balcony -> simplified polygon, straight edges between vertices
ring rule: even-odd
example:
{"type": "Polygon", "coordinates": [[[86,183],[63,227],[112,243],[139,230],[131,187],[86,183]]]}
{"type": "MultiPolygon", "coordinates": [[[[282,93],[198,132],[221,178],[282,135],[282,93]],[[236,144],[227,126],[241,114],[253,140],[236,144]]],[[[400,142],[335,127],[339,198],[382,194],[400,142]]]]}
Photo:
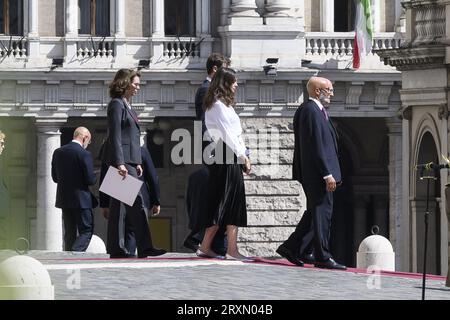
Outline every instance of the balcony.
{"type": "MultiPolygon", "coordinates": [[[[318,32],[310,32],[305,34],[305,59],[306,59],[316,62],[324,62],[330,58],[351,59],[353,53],[355,32],[336,32],[332,33],[318,32]]],[[[374,61],[379,61],[379,59],[375,52],[380,49],[394,49],[399,48],[404,41],[403,36],[398,33],[391,32],[387,33],[378,33],[374,34],[372,45],[372,54],[368,56],[374,61]]]]}
{"type": "Polygon", "coordinates": [[[12,59],[27,58],[27,42],[24,37],[16,36],[0,36],[0,57],[2,60],[7,58],[12,59]]]}
{"type": "Polygon", "coordinates": [[[84,59],[95,58],[99,59],[106,58],[110,58],[114,56],[114,38],[98,37],[90,37],[88,38],[77,41],[77,51],[76,51],[78,59],[84,59]]]}

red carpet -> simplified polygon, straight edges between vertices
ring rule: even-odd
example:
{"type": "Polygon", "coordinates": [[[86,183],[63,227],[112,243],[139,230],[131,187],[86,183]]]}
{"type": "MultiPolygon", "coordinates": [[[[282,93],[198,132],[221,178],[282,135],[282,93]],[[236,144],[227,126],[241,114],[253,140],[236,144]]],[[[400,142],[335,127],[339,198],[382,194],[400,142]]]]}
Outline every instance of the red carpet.
{"type": "MultiPolygon", "coordinates": [[[[379,271],[381,275],[407,278],[418,279],[422,279],[423,274],[417,273],[401,272],[393,271],[383,271],[379,271]]],[[[299,268],[291,263],[285,259],[272,260],[261,258],[257,258],[253,261],[245,262],[248,263],[254,263],[265,264],[280,265],[294,267],[299,268]]],[[[361,274],[368,274],[367,269],[352,268],[348,268],[345,271],[341,270],[333,270],[336,271],[345,272],[349,272],[361,274]]],[[[427,280],[436,280],[445,281],[446,277],[444,276],[427,274],[426,277],[427,280]]],[[[323,270],[328,270],[326,269],[315,268],[314,265],[309,264],[305,264],[304,268],[323,270]]]]}
{"type": "MultiPolygon", "coordinates": [[[[151,257],[143,259],[136,258],[132,259],[128,258],[118,258],[114,259],[108,258],[70,258],[56,259],[49,258],[37,259],[44,261],[96,261],[139,261],[143,262],[146,260],[173,260],[210,260],[209,258],[193,257],[151,257]]],[[[253,261],[245,261],[245,263],[265,264],[270,265],[275,265],[299,268],[291,263],[285,259],[278,259],[274,260],[255,257],[253,261]]],[[[380,275],[417,279],[422,279],[423,274],[417,273],[402,272],[390,271],[380,271],[380,275]]],[[[367,269],[352,268],[348,268],[344,271],[342,270],[332,270],[334,271],[358,273],[359,274],[368,274],[367,269]]],[[[426,277],[427,280],[434,280],[445,281],[447,277],[443,276],[427,274],[426,277]]],[[[328,271],[330,270],[317,268],[310,264],[305,264],[304,268],[321,270],[328,271]]]]}

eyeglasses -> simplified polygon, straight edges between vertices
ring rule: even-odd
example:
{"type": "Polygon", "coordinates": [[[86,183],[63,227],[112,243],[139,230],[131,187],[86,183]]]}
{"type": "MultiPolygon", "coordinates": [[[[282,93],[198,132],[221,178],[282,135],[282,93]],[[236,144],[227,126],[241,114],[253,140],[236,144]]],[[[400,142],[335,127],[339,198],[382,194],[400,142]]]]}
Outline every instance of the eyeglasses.
{"type": "Polygon", "coordinates": [[[332,88],[323,88],[319,90],[324,91],[330,93],[334,93],[334,89],[332,88]]]}

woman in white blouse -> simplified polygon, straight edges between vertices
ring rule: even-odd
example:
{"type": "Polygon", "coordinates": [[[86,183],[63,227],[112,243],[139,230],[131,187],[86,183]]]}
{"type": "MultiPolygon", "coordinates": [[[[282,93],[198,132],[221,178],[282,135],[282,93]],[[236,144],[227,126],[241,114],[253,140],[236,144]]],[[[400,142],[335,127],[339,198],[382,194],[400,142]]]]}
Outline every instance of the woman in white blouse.
{"type": "Polygon", "coordinates": [[[207,198],[209,215],[202,223],[206,229],[204,238],[197,253],[198,256],[206,257],[223,258],[211,250],[211,244],[215,234],[221,226],[226,227],[226,231],[228,242],[226,258],[243,260],[247,258],[239,253],[237,246],[237,237],[238,227],[247,226],[247,216],[244,181],[242,171],[249,175],[251,167],[249,159],[246,154],[247,149],[244,144],[242,137],[242,130],[239,117],[233,107],[235,103],[235,96],[237,85],[235,73],[231,68],[221,68],[214,77],[204,100],[205,116],[205,124],[215,144],[213,156],[205,160],[210,173],[207,198]]]}

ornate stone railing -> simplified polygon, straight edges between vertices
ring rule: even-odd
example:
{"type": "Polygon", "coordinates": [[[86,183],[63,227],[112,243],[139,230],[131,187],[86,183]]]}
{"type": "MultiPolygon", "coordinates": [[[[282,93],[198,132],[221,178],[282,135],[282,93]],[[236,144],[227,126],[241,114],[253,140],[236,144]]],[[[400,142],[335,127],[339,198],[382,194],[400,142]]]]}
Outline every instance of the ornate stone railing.
{"type": "Polygon", "coordinates": [[[203,40],[199,38],[185,38],[187,37],[181,38],[176,37],[172,38],[167,38],[163,43],[163,57],[173,59],[173,58],[196,57],[200,57],[200,47],[203,40]]]}
{"type": "Polygon", "coordinates": [[[412,37],[411,36],[413,44],[420,43],[431,43],[438,42],[445,37],[446,19],[446,7],[443,5],[439,5],[435,3],[432,3],[428,2],[405,2],[406,10],[412,10],[411,18],[412,17],[411,25],[413,26],[412,37]]]}
{"type": "MultiPolygon", "coordinates": [[[[310,32],[305,35],[306,46],[305,47],[307,56],[339,56],[352,55],[354,46],[354,32],[337,32],[333,33],[317,32],[310,32]]],[[[372,53],[379,49],[392,49],[399,48],[403,40],[395,33],[379,33],[374,35],[372,46],[372,53]]]]}
{"type": "Polygon", "coordinates": [[[88,58],[92,57],[103,58],[109,58],[114,56],[114,42],[112,38],[98,37],[93,38],[92,36],[88,38],[84,39],[77,42],[77,58],[88,58]]]}
{"type": "Polygon", "coordinates": [[[25,38],[16,36],[15,37],[7,36],[0,36],[0,58],[8,57],[19,58],[25,58],[27,55],[27,42],[25,38]]]}

